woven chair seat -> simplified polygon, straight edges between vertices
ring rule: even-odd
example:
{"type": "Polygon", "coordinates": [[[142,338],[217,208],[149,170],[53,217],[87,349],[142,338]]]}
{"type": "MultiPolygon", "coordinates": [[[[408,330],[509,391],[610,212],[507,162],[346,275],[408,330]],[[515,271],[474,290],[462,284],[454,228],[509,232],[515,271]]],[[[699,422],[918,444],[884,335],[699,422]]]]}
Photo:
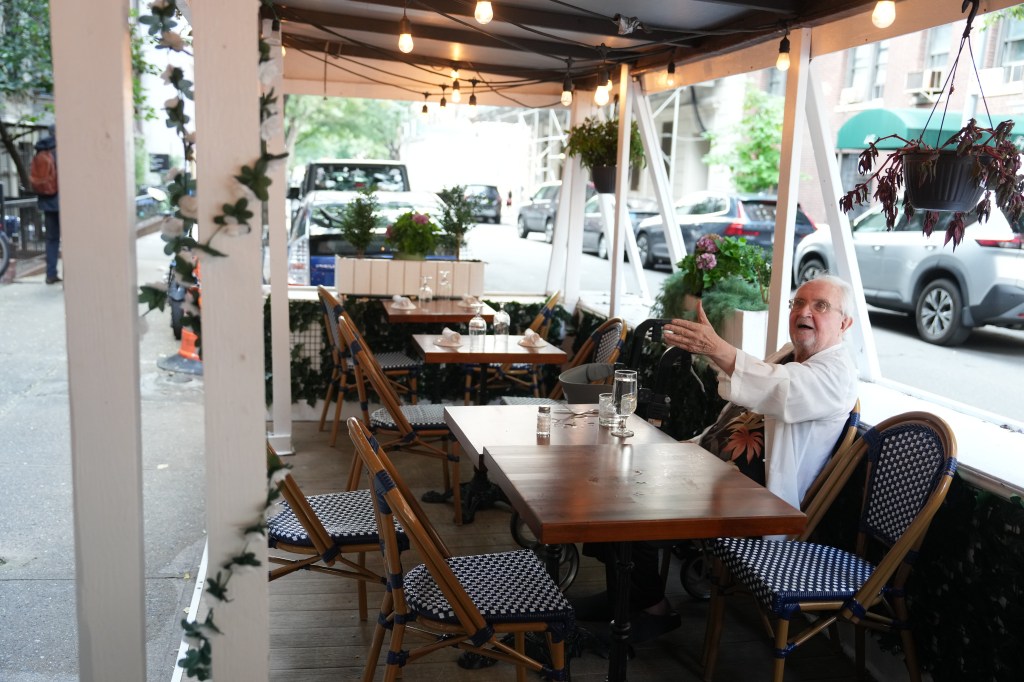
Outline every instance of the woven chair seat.
{"type": "MultiPolygon", "coordinates": [[[[454,574],[482,615],[492,623],[547,621],[561,621],[570,631],[574,624],[574,612],[568,601],[548,575],[544,566],[532,550],[523,550],[490,554],[452,557],[446,561],[454,574]]],[[[413,610],[435,620],[456,623],[455,613],[425,566],[421,564],[410,570],[405,578],[404,585],[407,602],[413,610]]]]}
{"type": "MultiPolygon", "coordinates": [[[[400,407],[402,413],[414,429],[419,430],[447,429],[444,417],[444,406],[438,404],[414,405],[405,405],[400,407]]],[[[386,408],[381,408],[370,414],[370,424],[372,429],[381,428],[391,430],[397,429],[394,419],[386,408]]]]}
{"type": "MultiPolygon", "coordinates": [[[[379,542],[376,520],[370,490],[356,490],[352,491],[309,496],[307,500],[333,541],[340,545],[355,545],[379,542]]],[[[278,543],[309,547],[314,547],[309,534],[296,517],[288,502],[283,502],[281,512],[268,521],[268,545],[275,548],[278,543]]],[[[403,550],[408,548],[408,539],[400,525],[396,522],[396,533],[403,550]]]]}
{"type": "Polygon", "coordinates": [[[375,356],[380,366],[385,372],[389,371],[406,370],[420,370],[423,366],[423,362],[411,357],[400,351],[386,351],[375,353],[375,356]]]}
{"type": "Polygon", "coordinates": [[[557,406],[568,404],[563,400],[556,400],[544,397],[520,396],[503,396],[500,400],[501,404],[506,405],[529,405],[538,406],[542,405],[557,406]]]}
{"type": "Polygon", "coordinates": [[[713,552],[728,568],[732,575],[752,593],[772,614],[787,617],[795,603],[811,601],[843,601],[853,597],[871,576],[875,569],[874,565],[855,555],[836,548],[805,542],[770,541],[746,538],[720,538],[713,544],[713,552]]]}

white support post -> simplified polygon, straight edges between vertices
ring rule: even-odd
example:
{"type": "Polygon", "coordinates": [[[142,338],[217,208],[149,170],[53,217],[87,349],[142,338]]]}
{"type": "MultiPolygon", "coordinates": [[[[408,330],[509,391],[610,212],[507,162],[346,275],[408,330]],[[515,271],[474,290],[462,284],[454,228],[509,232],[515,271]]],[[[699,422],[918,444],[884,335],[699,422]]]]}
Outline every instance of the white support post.
{"type": "MultiPolygon", "coordinates": [[[[254,219],[250,233],[236,237],[217,235],[212,245],[227,256],[202,259],[204,380],[206,404],[206,510],[210,567],[222,566],[246,548],[265,566],[268,558],[266,542],[244,543],[243,530],[262,517],[266,499],[263,310],[261,277],[259,220],[254,219]]],[[[236,200],[242,194],[234,177],[243,165],[253,166],[260,154],[257,8],[251,0],[223,0],[193,3],[195,64],[199,224],[203,227],[201,239],[208,239],[215,228],[213,219],[224,202],[236,200]]],[[[268,680],[269,610],[265,571],[235,572],[229,584],[231,602],[206,601],[215,607],[216,623],[222,633],[214,638],[213,680],[268,680]]]]}
{"type": "MultiPolygon", "coordinates": [[[[559,205],[554,230],[548,273],[546,294],[561,288],[563,293],[561,305],[568,310],[574,310],[580,295],[580,274],[582,259],[582,246],[586,177],[578,157],[565,158],[561,190],[559,194],[559,205]]],[[[576,91],[572,105],[570,126],[578,125],[593,112],[592,93],[576,91]]]]}
{"type": "MultiPolygon", "coordinates": [[[[623,282],[620,272],[623,266],[624,242],[627,238],[623,233],[628,232],[628,237],[633,237],[629,219],[627,203],[630,169],[629,164],[632,121],[632,108],[630,104],[630,69],[627,63],[620,64],[618,122],[618,152],[616,168],[615,214],[613,237],[609,253],[611,265],[609,316],[617,316],[623,289],[623,282]]],[[[633,241],[631,254],[633,265],[642,267],[633,241]]],[[[641,270],[637,280],[642,289],[646,289],[646,283],[641,270]]],[[[647,293],[645,299],[650,297],[647,293]]],[[[603,207],[602,212],[606,213],[603,207]]]]}
{"type": "Polygon", "coordinates": [[[65,309],[66,321],[73,496],[79,678],[85,682],[146,679],[146,638],[139,370],[139,346],[134,198],[134,169],[128,0],[95,4],[66,0],[50,0],[50,22],[58,149],[65,309]],[[88,55],[89,72],[103,77],[83,78],[83,55],[88,55]],[[103,295],[96,295],[101,282],[103,295]]]}
{"type": "MultiPolygon", "coordinates": [[[[287,189],[286,165],[283,161],[272,166],[269,172],[272,181],[267,220],[271,289],[270,311],[271,323],[271,336],[275,341],[272,351],[272,431],[267,437],[278,454],[291,454],[293,450],[292,439],[292,408],[290,355],[289,298],[287,278],[287,250],[286,201],[287,189]]],[[[283,118],[284,108],[283,65],[280,30],[274,33],[271,20],[262,20],[262,30],[265,41],[270,45],[270,59],[276,65],[274,82],[264,90],[272,89],[277,97],[277,110],[283,118]]],[[[266,144],[271,154],[278,155],[286,151],[283,124],[266,144]]]]}
{"type": "Polygon", "coordinates": [[[784,108],[778,195],[770,293],[768,329],[765,353],[770,355],[788,340],[788,315],[783,304],[789,298],[792,267],[793,235],[797,205],[797,194],[799,183],[799,170],[804,129],[806,125],[805,105],[810,48],[810,29],[801,29],[790,33],[792,63],[787,79],[785,103],[784,108]]]}
{"type": "Polygon", "coordinates": [[[812,63],[809,78],[807,97],[807,116],[813,151],[828,224],[836,259],[837,275],[853,286],[856,310],[849,313],[855,318],[855,324],[847,333],[848,344],[854,349],[862,380],[873,381],[881,376],[876,346],[864,296],[863,285],[853,245],[848,216],[839,210],[838,198],[843,193],[832,133],[816,70],[812,63]]]}
{"type": "MultiPolygon", "coordinates": [[[[647,166],[652,175],[654,191],[662,218],[662,226],[678,226],[675,214],[671,188],[666,170],[648,97],[641,89],[633,100],[633,104],[644,149],[647,166]]],[[[671,264],[674,272],[678,270],[677,263],[687,254],[680,229],[664,229],[671,264]]],[[[637,88],[642,88],[642,82],[637,82],[637,88]]]]}

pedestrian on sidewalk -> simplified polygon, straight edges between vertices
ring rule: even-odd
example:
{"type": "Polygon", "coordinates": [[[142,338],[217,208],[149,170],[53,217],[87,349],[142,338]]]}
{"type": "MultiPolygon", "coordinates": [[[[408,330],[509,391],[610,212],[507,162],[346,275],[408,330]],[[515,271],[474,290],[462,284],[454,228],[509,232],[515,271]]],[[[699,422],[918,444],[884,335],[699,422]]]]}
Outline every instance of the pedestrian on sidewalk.
{"type": "Polygon", "coordinates": [[[54,284],[62,281],[57,272],[57,264],[60,252],[60,211],[57,178],[57,160],[55,126],[51,124],[48,136],[39,140],[35,146],[37,153],[33,159],[31,173],[32,188],[37,194],[37,206],[44,216],[45,238],[46,284],[54,284]]]}

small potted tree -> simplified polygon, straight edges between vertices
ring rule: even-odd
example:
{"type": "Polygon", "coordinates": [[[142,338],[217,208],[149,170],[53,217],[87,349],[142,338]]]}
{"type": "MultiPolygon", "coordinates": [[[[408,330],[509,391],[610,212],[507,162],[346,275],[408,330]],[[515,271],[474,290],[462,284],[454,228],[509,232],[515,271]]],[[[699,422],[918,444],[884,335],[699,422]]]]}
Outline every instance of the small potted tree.
{"type": "Polygon", "coordinates": [[[343,236],[353,247],[356,251],[357,257],[362,258],[372,241],[376,228],[380,225],[381,219],[377,212],[379,205],[373,190],[367,188],[360,191],[358,195],[345,207],[340,220],[340,228],[343,236]]]}
{"type": "MultiPolygon", "coordinates": [[[[581,124],[567,130],[568,137],[565,146],[566,155],[579,157],[582,166],[591,170],[596,191],[600,193],[611,193],[615,191],[615,181],[618,156],[618,134],[619,122],[617,118],[604,121],[589,117],[581,124]]],[[[631,127],[629,161],[632,167],[642,168],[645,163],[642,142],[635,120],[631,127]]]]}
{"type": "MultiPolygon", "coordinates": [[[[936,140],[936,147],[925,142],[926,129],[917,139],[908,140],[896,134],[885,135],[871,143],[859,158],[858,171],[868,177],[839,199],[840,208],[848,213],[856,205],[867,204],[872,196],[880,203],[889,229],[895,226],[902,194],[902,211],[909,220],[918,210],[928,211],[922,226],[928,236],[938,221],[938,211],[954,212],[953,218],[947,223],[946,242],[953,241],[954,248],[963,240],[966,216],[972,212],[981,220],[987,220],[991,210],[991,198],[994,193],[996,204],[1011,223],[1019,219],[1024,211],[1024,179],[1019,174],[1021,168],[1020,151],[1010,138],[1014,122],[1007,119],[993,126],[990,116],[990,127],[982,127],[974,118],[945,141],[936,140]],[[896,138],[904,144],[876,167],[879,154],[878,143],[896,138]],[[874,181],[876,190],[872,193],[870,187],[874,181]]],[[[969,44],[969,35],[978,6],[977,0],[968,0],[971,10],[956,59],[943,89],[948,109],[948,96],[964,46],[969,44]]],[[[978,80],[984,111],[989,110],[978,80]]],[[[932,110],[933,116],[942,98],[941,93],[932,110]]]]}
{"type": "Polygon", "coordinates": [[[438,222],[444,231],[440,238],[441,246],[455,255],[456,260],[460,260],[460,249],[465,243],[465,236],[475,223],[473,219],[477,201],[476,197],[466,195],[466,187],[457,185],[442,189],[438,194],[444,205],[438,218],[438,222]]]}

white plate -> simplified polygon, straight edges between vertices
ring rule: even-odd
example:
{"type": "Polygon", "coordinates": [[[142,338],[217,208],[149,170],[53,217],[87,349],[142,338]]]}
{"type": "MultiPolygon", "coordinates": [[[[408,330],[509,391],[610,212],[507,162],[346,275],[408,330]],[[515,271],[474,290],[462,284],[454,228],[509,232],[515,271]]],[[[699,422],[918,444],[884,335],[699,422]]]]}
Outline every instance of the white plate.
{"type": "Polygon", "coordinates": [[[434,345],[447,348],[458,348],[462,346],[461,342],[455,343],[446,342],[441,338],[439,338],[434,341],[434,345]]]}

